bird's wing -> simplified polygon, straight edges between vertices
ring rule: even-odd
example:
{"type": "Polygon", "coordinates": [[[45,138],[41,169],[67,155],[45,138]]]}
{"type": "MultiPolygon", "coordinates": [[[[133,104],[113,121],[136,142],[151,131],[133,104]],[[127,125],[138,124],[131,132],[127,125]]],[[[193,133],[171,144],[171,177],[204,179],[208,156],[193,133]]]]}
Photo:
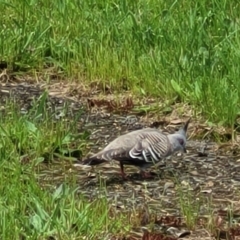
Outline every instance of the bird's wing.
{"type": "Polygon", "coordinates": [[[110,161],[114,159],[120,161],[128,160],[129,158],[128,150],[122,147],[119,147],[119,148],[107,150],[103,150],[100,152],[83,161],[83,164],[92,165],[96,165],[101,164],[101,163],[110,161]]]}
{"type": "Polygon", "coordinates": [[[168,138],[165,134],[155,131],[157,132],[146,132],[142,133],[139,135],[140,139],[135,145],[129,152],[129,155],[131,158],[141,160],[147,162],[153,162],[153,161],[157,162],[161,160],[164,157],[168,156],[171,152],[171,145],[168,138]]]}
{"type": "Polygon", "coordinates": [[[118,161],[122,161],[129,164],[131,163],[140,164],[146,162],[158,162],[164,157],[171,153],[171,145],[168,139],[167,135],[164,134],[158,131],[146,131],[140,133],[136,136],[131,137],[135,139],[127,138],[122,138],[118,145],[114,144],[111,149],[104,149],[98,153],[94,155],[84,162],[85,164],[96,165],[106,161],[116,160],[118,161]],[[136,142],[131,146],[130,142],[136,142]]]}

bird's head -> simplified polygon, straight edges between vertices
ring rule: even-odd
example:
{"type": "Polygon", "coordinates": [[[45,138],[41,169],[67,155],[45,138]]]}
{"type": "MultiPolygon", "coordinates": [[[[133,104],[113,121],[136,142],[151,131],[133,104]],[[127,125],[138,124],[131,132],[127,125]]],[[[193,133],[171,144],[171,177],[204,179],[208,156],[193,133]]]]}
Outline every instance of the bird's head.
{"type": "Polygon", "coordinates": [[[178,151],[185,152],[186,154],[186,137],[180,134],[176,133],[175,134],[171,134],[170,133],[169,138],[172,148],[172,150],[173,152],[178,151]]]}
{"type": "Polygon", "coordinates": [[[189,119],[182,128],[177,131],[176,133],[172,134],[169,135],[169,139],[172,146],[172,150],[175,151],[181,151],[186,153],[186,134],[189,122],[190,122],[190,117],[189,119]]]}

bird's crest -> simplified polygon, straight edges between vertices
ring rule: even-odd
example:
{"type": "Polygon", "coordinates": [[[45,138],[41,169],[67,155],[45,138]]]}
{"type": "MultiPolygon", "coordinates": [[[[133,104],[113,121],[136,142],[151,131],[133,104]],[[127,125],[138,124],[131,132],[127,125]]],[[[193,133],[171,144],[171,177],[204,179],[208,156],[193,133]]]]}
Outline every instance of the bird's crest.
{"type": "Polygon", "coordinates": [[[189,118],[182,128],[179,129],[178,133],[183,134],[181,135],[186,135],[186,134],[190,120],[192,119],[190,118],[189,118]]]}

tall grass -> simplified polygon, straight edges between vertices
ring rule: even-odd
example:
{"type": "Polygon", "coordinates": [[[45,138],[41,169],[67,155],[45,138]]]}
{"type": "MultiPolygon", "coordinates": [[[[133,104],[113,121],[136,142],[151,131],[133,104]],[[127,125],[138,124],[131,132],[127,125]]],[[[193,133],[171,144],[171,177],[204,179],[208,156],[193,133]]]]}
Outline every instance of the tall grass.
{"type": "Polygon", "coordinates": [[[149,1],[142,0],[136,1],[117,0],[100,1],[58,0],[54,1],[32,0],[10,0],[0,2],[2,13],[0,19],[1,28],[0,33],[0,53],[1,61],[7,62],[15,71],[33,69],[40,71],[49,66],[54,66],[68,75],[69,79],[74,78],[87,81],[98,80],[118,90],[129,89],[140,94],[144,93],[164,100],[177,97],[194,105],[198,111],[207,116],[210,120],[233,126],[239,111],[239,71],[240,53],[239,18],[240,4],[234,0],[172,1],[157,0],[149,1]]]}

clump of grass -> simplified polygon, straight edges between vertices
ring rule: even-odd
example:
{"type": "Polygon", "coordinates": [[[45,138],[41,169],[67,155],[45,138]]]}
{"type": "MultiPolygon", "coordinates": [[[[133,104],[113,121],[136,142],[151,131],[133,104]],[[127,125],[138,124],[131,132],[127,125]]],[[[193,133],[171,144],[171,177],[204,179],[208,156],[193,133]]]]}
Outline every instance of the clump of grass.
{"type": "Polygon", "coordinates": [[[201,204],[201,199],[194,197],[193,193],[189,190],[183,189],[182,186],[178,185],[177,190],[178,195],[179,199],[179,205],[181,212],[182,215],[186,224],[189,229],[194,229],[197,225],[197,221],[199,217],[199,212],[201,204]]]}
{"type": "MultiPolygon", "coordinates": [[[[44,155],[47,155],[49,159],[52,159],[54,153],[70,149],[70,145],[74,142],[76,148],[81,147],[81,152],[85,148],[87,144],[86,140],[88,139],[89,133],[84,131],[81,134],[77,133],[76,125],[76,121],[70,122],[66,120],[61,121],[56,119],[55,114],[52,110],[48,108],[47,100],[48,96],[47,92],[45,92],[34,102],[32,107],[28,113],[21,113],[19,110],[17,105],[11,102],[6,104],[5,111],[0,114],[1,121],[0,130],[0,140],[2,147],[2,151],[7,151],[21,157],[31,157],[32,163],[36,161],[40,162],[44,160],[44,155]]],[[[66,107],[62,109],[63,112],[67,110],[66,107]]],[[[4,156],[8,154],[3,152],[4,156]]]]}
{"type": "Polygon", "coordinates": [[[8,162],[8,164],[4,164],[0,173],[0,178],[3,184],[0,189],[1,195],[0,200],[1,206],[0,213],[1,219],[0,223],[1,229],[0,234],[2,239],[23,238],[33,238],[35,239],[53,237],[54,238],[64,239],[83,238],[84,236],[88,239],[101,239],[107,234],[119,233],[127,230],[126,217],[111,210],[111,215],[109,214],[110,208],[105,198],[98,198],[90,202],[77,192],[78,187],[73,185],[61,184],[53,193],[46,189],[42,189],[37,182],[33,173],[22,173],[22,167],[8,162]]]}
{"type": "Polygon", "coordinates": [[[229,1],[204,0],[200,2],[180,1],[147,1],[141,0],[137,2],[118,1],[100,1],[96,2],[71,0],[63,1],[57,0],[53,2],[30,0],[10,0],[1,2],[3,16],[0,20],[2,28],[0,35],[0,51],[1,61],[6,62],[9,67],[16,71],[28,70],[41,71],[49,67],[55,67],[57,75],[66,74],[71,79],[85,79],[85,81],[98,80],[114,89],[129,89],[141,95],[158,97],[162,100],[177,98],[181,101],[189,102],[212,121],[233,127],[239,112],[239,67],[240,55],[238,50],[240,43],[238,35],[239,30],[238,17],[240,6],[237,2],[229,1]]]}

